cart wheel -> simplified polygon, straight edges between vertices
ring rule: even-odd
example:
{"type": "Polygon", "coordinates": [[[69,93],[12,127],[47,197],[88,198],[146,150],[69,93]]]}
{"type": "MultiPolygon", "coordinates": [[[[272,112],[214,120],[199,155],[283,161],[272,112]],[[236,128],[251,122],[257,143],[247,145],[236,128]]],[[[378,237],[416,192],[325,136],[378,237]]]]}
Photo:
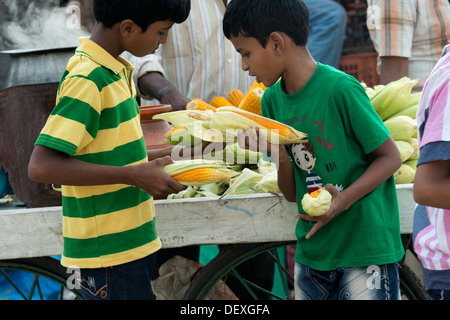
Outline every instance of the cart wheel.
{"type": "Polygon", "coordinates": [[[224,280],[228,284],[232,281],[239,282],[248,292],[248,294],[256,300],[259,295],[269,296],[273,299],[284,300],[289,300],[291,291],[288,282],[292,277],[289,273],[281,260],[277,249],[290,245],[295,244],[294,240],[287,242],[255,243],[222,246],[219,254],[200,271],[193,280],[183,299],[190,300],[196,299],[199,300],[204,300],[213,288],[220,280],[224,280]],[[238,266],[250,259],[255,258],[261,254],[267,254],[273,259],[275,266],[274,272],[281,274],[281,280],[284,291],[283,295],[277,295],[263,288],[258,283],[254,283],[242,277],[237,270],[238,266]]]}
{"type": "Polygon", "coordinates": [[[58,260],[50,257],[33,258],[8,260],[0,260],[0,299],[29,300],[82,300],[80,292],[74,288],[68,288],[68,284],[72,282],[69,278],[72,275],[66,272],[67,269],[62,266],[58,260]]]}
{"type": "MultiPolygon", "coordinates": [[[[272,299],[285,300],[293,299],[293,290],[292,285],[293,275],[289,273],[278,253],[287,246],[294,245],[295,241],[287,242],[255,243],[243,244],[224,246],[221,250],[217,257],[207,264],[195,277],[185,295],[184,300],[202,300],[206,299],[211,291],[217,283],[221,280],[228,284],[231,279],[237,280],[248,290],[250,295],[256,299],[261,291],[272,299]],[[236,270],[241,263],[264,253],[269,253],[273,259],[275,266],[275,273],[280,273],[282,283],[284,290],[284,294],[275,294],[262,288],[257,283],[253,283],[242,277],[236,270]]],[[[400,287],[402,295],[402,299],[411,300],[429,300],[428,296],[420,280],[405,263],[401,260],[399,269],[400,279],[400,287]]]]}

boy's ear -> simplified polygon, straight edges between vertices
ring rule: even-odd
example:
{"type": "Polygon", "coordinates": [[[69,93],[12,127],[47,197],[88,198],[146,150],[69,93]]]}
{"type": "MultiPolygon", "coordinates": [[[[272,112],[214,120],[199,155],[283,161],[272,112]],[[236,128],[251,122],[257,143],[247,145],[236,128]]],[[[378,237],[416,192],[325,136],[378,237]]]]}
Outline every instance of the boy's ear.
{"type": "Polygon", "coordinates": [[[132,19],[127,19],[120,22],[119,29],[120,33],[125,37],[127,37],[131,35],[137,28],[137,26],[132,19]]]}
{"type": "Polygon", "coordinates": [[[269,36],[268,43],[276,55],[279,55],[285,48],[285,40],[283,36],[280,32],[272,32],[269,36]]]}

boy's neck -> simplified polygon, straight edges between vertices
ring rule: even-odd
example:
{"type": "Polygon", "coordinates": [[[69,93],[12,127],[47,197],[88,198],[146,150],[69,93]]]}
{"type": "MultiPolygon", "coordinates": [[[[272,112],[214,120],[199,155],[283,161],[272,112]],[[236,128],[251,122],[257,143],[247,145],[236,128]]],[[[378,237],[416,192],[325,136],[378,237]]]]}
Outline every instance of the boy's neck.
{"type": "Polygon", "coordinates": [[[290,95],[296,93],[305,86],[314,73],[317,67],[317,63],[312,57],[306,47],[296,47],[300,49],[293,54],[293,59],[290,59],[291,63],[288,67],[283,75],[283,80],[285,87],[286,94],[290,95]]]}
{"type": "Polygon", "coordinates": [[[102,23],[96,23],[89,39],[94,42],[100,46],[106,51],[110,54],[116,59],[122,54],[124,50],[122,49],[116,29],[117,25],[110,28],[105,27],[102,23]]]}

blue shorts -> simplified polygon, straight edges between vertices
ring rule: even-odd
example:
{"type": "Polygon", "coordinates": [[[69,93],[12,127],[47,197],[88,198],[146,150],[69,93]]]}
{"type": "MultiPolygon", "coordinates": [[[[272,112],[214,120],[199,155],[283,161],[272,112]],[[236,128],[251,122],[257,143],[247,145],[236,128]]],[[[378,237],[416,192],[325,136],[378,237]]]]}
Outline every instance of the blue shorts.
{"type": "Polygon", "coordinates": [[[330,271],[321,271],[315,270],[297,263],[295,265],[295,298],[299,300],[400,300],[399,272],[397,263],[382,265],[375,265],[367,267],[340,268],[330,271]]]}
{"type": "Polygon", "coordinates": [[[155,255],[153,254],[144,258],[117,266],[92,269],[80,269],[81,281],[80,285],[82,297],[86,300],[155,300],[150,280],[151,281],[152,272],[155,259],[155,255]]]}

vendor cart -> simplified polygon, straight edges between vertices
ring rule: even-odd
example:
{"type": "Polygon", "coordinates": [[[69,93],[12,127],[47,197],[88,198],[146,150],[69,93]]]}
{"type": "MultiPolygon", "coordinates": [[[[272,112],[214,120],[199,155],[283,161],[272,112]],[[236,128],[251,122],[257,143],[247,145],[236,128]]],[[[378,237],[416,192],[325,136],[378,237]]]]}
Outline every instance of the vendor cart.
{"type": "MultiPolygon", "coordinates": [[[[218,284],[229,275],[239,276],[234,270],[242,262],[264,252],[270,252],[274,259],[280,266],[275,273],[280,274],[285,292],[274,297],[278,299],[289,299],[289,277],[285,263],[281,261],[277,248],[295,245],[296,204],[288,202],[280,194],[264,194],[236,195],[232,196],[159,200],[155,201],[157,215],[156,226],[164,248],[182,247],[192,245],[222,245],[218,256],[196,273],[189,287],[184,294],[185,299],[207,299],[214,290],[224,290],[218,284]]],[[[57,259],[48,257],[61,255],[63,247],[61,206],[54,207],[1,210],[0,218],[0,271],[7,268],[28,269],[39,276],[49,277],[60,283],[63,289],[70,286],[71,271],[62,267],[57,259]]],[[[397,186],[402,234],[407,235],[412,234],[412,220],[415,204],[412,197],[412,184],[397,186]]],[[[403,263],[401,268],[401,284],[404,297],[411,299],[426,299],[426,295],[420,282],[403,263]]],[[[229,292],[222,296],[215,291],[214,297],[230,297],[229,292]]],[[[251,291],[256,288],[241,279],[251,291]]]]}

